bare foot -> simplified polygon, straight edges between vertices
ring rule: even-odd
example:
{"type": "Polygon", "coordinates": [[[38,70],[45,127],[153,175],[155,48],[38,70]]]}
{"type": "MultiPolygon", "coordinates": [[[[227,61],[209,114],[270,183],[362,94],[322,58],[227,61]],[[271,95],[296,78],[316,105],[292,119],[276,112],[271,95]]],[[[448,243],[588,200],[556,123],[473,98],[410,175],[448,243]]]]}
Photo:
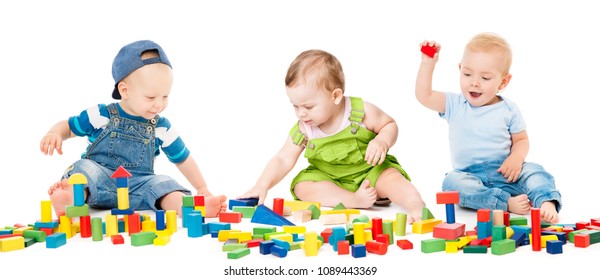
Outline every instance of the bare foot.
{"type": "Polygon", "coordinates": [[[549,222],[553,224],[557,223],[559,220],[558,212],[557,211],[555,202],[551,201],[546,201],[541,204],[540,209],[540,216],[542,220],[542,221],[549,222]]]}
{"type": "Polygon", "coordinates": [[[408,224],[412,224],[415,222],[421,221],[422,219],[422,206],[421,208],[409,210],[407,221],[408,224]]]}
{"type": "Polygon", "coordinates": [[[226,211],[227,207],[227,197],[224,195],[211,196],[213,195],[209,196],[205,196],[205,207],[206,213],[205,217],[206,217],[210,218],[217,217],[220,212],[222,212],[226,211]]]}
{"type": "Polygon", "coordinates": [[[528,198],[526,194],[522,194],[514,197],[510,197],[508,201],[508,212],[515,213],[515,214],[524,215],[530,212],[531,206],[529,202],[528,198]]]}
{"type": "Polygon", "coordinates": [[[64,214],[66,206],[74,204],[73,192],[73,188],[68,183],[68,179],[62,179],[61,181],[57,182],[50,187],[48,191],[49,196],[56,214],[57,219],[62,214],[64,214]]]}
{"type": "Polygon", "coordinates": [[[370,187],[370,180],[364,180],[359,188],[354,192],[349,200],[351,200],[343,204],[348,208],[368,208],[372,207],[377,199],[377,193],[375,188],[370,187]]]}

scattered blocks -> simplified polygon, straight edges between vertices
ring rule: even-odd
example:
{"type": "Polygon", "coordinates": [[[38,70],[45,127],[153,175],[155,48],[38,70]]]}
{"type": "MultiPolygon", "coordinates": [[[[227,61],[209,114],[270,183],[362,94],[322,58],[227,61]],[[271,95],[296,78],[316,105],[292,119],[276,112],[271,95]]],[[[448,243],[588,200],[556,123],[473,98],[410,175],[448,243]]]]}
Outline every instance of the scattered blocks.
{"type": "Polygon", "coordinates": [[[62,246],[66,244],[67,239],[67,235],[62,232],[58,232],[46,237],[46,248],[57,248],[62,246]]]}

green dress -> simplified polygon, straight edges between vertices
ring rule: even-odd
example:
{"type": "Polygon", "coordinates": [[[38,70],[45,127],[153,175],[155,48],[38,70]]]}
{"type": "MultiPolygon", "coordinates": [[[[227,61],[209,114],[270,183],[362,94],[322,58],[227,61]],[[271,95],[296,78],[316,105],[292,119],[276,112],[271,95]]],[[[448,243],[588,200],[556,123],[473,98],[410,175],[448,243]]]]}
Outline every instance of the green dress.
{"type": "Polygon", "coordinates": [[[369,179],[372,187],[376,187],[377,179],[384,170],[391,168],[398,170],[406,179],[410,181],[408,174],[404,171],[396,158],[388,154],[382,164],[374,166],[367,163],[365,159],[365,152],[370,141],[376,137],[375,133],[361,126],[364,117],[363,102],[361,98],[350,97],[351,106],[350,125],[343,130],[331,136],[309,140],[300,130],[298,122],[290,131],[290,136],[295,144],[305,146],[305,156],[310,164],[307,168],[301,171],[293,180],[291,184],[291,192],[294,198],[298,200],[294,192],[294,188],[299,182],[308,181],[330,181],[342,188],[353,192],[357,190],[364,179],[369,179]]]}

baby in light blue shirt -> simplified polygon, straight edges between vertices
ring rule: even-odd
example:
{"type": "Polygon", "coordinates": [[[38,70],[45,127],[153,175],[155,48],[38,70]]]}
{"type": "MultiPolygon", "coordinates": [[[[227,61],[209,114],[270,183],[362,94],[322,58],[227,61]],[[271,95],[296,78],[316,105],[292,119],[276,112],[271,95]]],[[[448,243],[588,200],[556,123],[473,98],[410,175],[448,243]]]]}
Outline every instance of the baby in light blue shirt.
{"type": "Polygon", "coordinates": [[[435,53],[432,57],[424,53],[416,81],[416,98],[426,107],[439,113],[441,117],[448,121],[451,158],[454,170],[446,175],[442,187],[443,191],[459,191],[460,197],[459,206],[474,209],[497,209],[523,215],[529,213],[531,207],[539,208],[542,220],[556,224],[559,220],[558,213],[561,207],[561,194],[555,187],[554,178],[541,165],[525,161],[529,148],[529,141],[526,130],[526,125],[516,104],[498,94],[506,88],[512,76],[509,72],[512,58],[512,52],[507,42],[501,37],[492,33],[481,33],[472,38],[465,48],[462,60],[459,65],[461,94],[447,93],[432,90],[432,78],[435,65],[439,58],[440,44],[432,41],[426,41],[422,43],[423,48],[435,48],[435,53]]]}

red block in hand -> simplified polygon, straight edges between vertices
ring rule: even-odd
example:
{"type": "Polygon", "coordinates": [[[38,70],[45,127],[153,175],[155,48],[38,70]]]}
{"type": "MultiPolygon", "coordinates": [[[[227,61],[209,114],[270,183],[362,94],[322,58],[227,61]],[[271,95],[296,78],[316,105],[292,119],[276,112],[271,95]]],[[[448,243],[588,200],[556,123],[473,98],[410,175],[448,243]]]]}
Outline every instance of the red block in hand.
{"type": "Polygon", "coordinates": [[[421,47],[421,52],[422,52],[428,56],[433,58],[437,50],[435,47],[429,45],[425,45],[421,47]]]}

